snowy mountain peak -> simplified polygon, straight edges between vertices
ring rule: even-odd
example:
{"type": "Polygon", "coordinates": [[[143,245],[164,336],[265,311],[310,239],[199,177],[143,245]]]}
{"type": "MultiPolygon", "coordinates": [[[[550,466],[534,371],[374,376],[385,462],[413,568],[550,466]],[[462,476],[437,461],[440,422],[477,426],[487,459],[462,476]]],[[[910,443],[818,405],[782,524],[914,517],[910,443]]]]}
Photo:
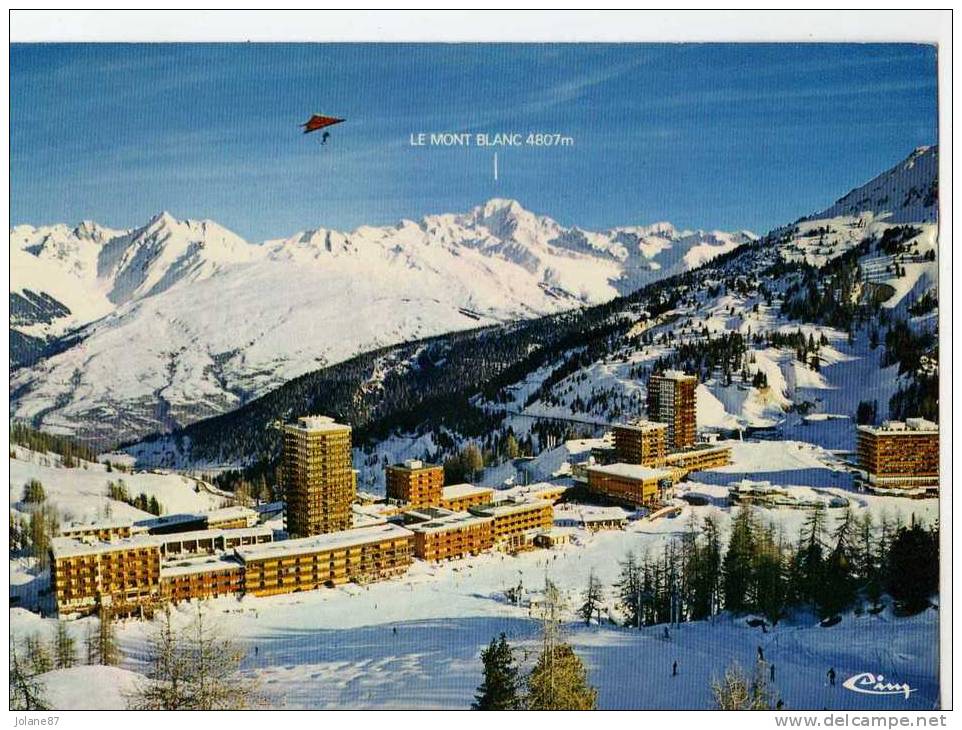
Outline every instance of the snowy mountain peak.
{"type": "Polygon", "coordinates": [[[917,147],[905,160],[839,199],[832,207],[809,217],[809,220],[833,218],[843,216],[860,216],[889,223],[936,222],[938,217],[938,147],[934,145],[917,147]]]}

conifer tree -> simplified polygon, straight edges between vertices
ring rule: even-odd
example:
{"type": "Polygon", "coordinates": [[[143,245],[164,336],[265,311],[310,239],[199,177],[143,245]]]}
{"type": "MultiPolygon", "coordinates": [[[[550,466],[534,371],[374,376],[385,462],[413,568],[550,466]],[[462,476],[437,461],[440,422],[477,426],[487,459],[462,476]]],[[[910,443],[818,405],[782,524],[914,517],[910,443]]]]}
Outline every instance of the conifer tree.
{"type": "Polygon", "coordinates": [[[54,643],[54,651],[56,668],[61,669],[73,667],[77,662],[76,651],[76,642],[69,632],[65,620],[58,620],[54,643]]]}
{"type": "Polygon", "coordinates": [[[640,628],[642,619],[642,604],[644,599],[640,571],[634,553],[629,553],[621,564],[621,572],[620,579],[616,586],[619,608],[625,616],[625,625],[640,628]]]}
{"type": "Polygon", "coordinates": [[[796,556],[794,570],[795,587],[794,594],[800,603],[818,604],[823,592],[824,563],[823,542],[825,511],[824,505],[818,503],[808,513],[800,535],[799,546],[796,556]]]}
{"type": "Polygon", "coordinates": [[[49,565],[49,556],[50,542],[59,530],[59,520],[56,509],[48,503],[43,503],[30,514],[28,531],[31,554],[36,558],[38,566],[41,570],[46,569],[49,565]]]}
{"type": "Polygon", "coordinates": [[[587,683],[587,672],[582,662],[570,645],[564,642],[561,629],[561,615],[564,608],[560,593],[555,585],[546,577],[542,615],[542,650],[536,665],[527,679],[526,708],[532,710],[586,710],[597,709],[597,691],[587,683]]]}
{"type": "Polygon", "coordinates": [[[595,575],[593,570],[589,575],[588,583],[583,595],[583,602],[578,612],[580,617],[584,620],[586,625],[590,624],[591,619],[595,617],[600,608],[600,604],[604,599],[603,588],[599,579],[595,575]]]}
{"type": "Polygon", "coordinates": [[[753,557],[751,602],[755,610],[762,614],[774,626],[782,616],[787,600],[787,593],[783,546],[776,536],[774,526],[770,525],[758,533],[753,557]]]}
{"type": "Polygon", "coordinates": [[[562,642],[549,651],[543,652],[528,679],[528,689],[526,707],[530,710],[597,710],[597,690],[587,683],[587,672],[582,662],[569,644],[562,642]]]}
{"type": "Polygon", "coordinates": [[[820,593],[818,597],[818,609],[822,618],[834,616],[849,607],[855,601],[855,584],[852,573],[853,568],[852,543],[854,537],[855,521],[850,508],[846,508],[841,517],[833,535],[834,545],[823,567],[823,575],[820,593]]]}
{"type": "Polygon", "coordinates": [[[53,669],[53,660],[45,644],[38,634],[31,634],[25,641],[24,647],[27,661],[29,665],[31,674],[35,675],[47,672],[53,669]]]}
{"type": "Polygon", "coordinates": [[[752,580],[752,558],[754,550],[756,524],[750,508],[741,507],[733,519],[731,538],[722,565],[723,578],[722,583],[725,608],[734,613],[746,612],[749,608],[749,592],[752,580]]]}
{"type": "Polygon", "coordinates": [[[11,635],[10,646],[9,700],[9,709],[19,711],[34,711],[51,709],[44,695],[44,687],[34,674],[24,663],[17,650],[15,641],[11,635]]]}
{"type": "Polygon", "coordinates": [[[928,607],[930,597],[938,590],[939,572],[939,550],[937,530],[929,530],[914,522],[910,527],[899,529],[891,546],[887,569],[887,588],[902,613],[915,613],[928,607]]]}
{"type": "Polygon", "coordinates": [[[499,639],[492,639],[489,647],[481,652],[481,658],[484,670],[484,678],[472,705],[473,710],[509,710],[520,709],[521,699],[518,694],[519,686],[519,679],[511,648],[506,639],[505,633],[501,633],[499,639]]]}
{"type": "Polygon", "coordinates": [[[712,617],[718,610],[722,570],[722,560],[720,534],[717,516],[711,512],[704,519],[701,525],[701,541],[697,543],[692,567],[691,590],[691,616],[694,621],[712,617]]]}
{"type": "Polygon", "coordinates": [[[98,614],[98,624],[95,632],[91,630],[87,637],[87,664],[116,665],[120,662],[120,651],[116,639],[112,614],[108,606],[101,604],[98,614]]]}

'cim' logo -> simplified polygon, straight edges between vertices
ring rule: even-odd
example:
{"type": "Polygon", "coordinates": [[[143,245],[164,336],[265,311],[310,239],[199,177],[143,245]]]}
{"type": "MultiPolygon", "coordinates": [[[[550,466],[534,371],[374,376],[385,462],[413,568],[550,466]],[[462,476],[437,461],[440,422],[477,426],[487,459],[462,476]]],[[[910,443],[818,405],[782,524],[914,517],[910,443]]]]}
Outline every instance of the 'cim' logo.
{"type": "Polygon", "coordinates": [[[906,683],[897,683],[885,682],[883,674],[875,675],[867,671],[853,676],[844,681],[842,686],[854,692],[875,695],[891,695],[904,694],[905,699],[909,698],[910,693],[917,690],[906,683]]]}

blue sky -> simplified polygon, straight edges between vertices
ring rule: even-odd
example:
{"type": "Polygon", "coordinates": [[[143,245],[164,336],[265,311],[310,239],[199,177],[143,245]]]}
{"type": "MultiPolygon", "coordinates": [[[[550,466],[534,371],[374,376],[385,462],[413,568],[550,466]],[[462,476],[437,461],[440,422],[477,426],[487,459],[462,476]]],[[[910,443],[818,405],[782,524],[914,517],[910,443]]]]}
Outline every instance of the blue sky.
{"type": "Polygon", "coordinates": [[[91,219],[115,227],[139,226],[161,209],[183,218],[212,218],[254,242],[320,226],[348,229],[364,224],[386,224],[428,213],[463,211],[492,197],[510,197],[565,224],[596,228],[669,220],[681,227],[766,230],[828,205],[855,186],[897,163],[917,145],[937,143],[936,48],[910,45],[491,45],[469,44],[378,45],[190,44],[43,44],[11,47],[11,222],[37,224],[91,219]],[[554,149],[509,149],[499,152],[500,180],[492,179],[492,149],[411,148],[409,135],[421,131],[556,132],[574,137],[574,147],[554,149]],[[345,117],[326,146],[297,128],[313,111],[345,117]]]}

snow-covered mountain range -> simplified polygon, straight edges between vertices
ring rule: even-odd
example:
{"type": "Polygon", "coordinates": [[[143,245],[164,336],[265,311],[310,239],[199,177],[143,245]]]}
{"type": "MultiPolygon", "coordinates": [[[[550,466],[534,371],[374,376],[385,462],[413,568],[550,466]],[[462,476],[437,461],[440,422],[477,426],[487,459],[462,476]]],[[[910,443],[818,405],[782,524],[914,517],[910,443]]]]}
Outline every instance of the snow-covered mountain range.
{"type": "Polygon", "coordinates": [[[591,232],[531,213],[515,201],[495,199],[462,214],[433,215],[387,227],[362,227],[348,234],[321,228],[254,245],[212,221],[181,221],[164,212],[136,230],[113,230],[85,220],[77,226],[17,226],[11,230],[11,339],[18,368],[11,384],[11,415],[47,429],[106,439],[130,438],[225,412],[299,375],[377,347],[482,325],[533,317],[602,302],[656,280],[691,269],[757,238],[749,232],[685,231],[664,223],[591,232]]]}
{"type": "Polygon", "coordinates": [[[198,422],[165,438],[151,439],[129,449],[141,463],[168,466],[189,465],[209,467],[248,465],[276,458],[277,439],[267,427],[275,420],[321,409],[366,430],[367,435],[355,462],[373,490],[385,459],[420,458],[443,461],[462,443],[512,431],[518,437],[557,437],[565,420],[600,425],[645,414],[645,380],[653,368],[676,367],[700,375],[698,426],[728,432],[738,429],[771,429],[834,449],[853,449],[855,418],[938,417],[938,197],[916,206],[911,189],[932,189],[933,180],[920,180],[916,173],[921,168],[935,176],[937,149],[921,150],[843,199],[865,200],[865,208],[852,212],[830,208],[814,217],[801,218],[694,270],[653,283],[613,303],[556,316],[493,327],[474,336],[450,335],[425,343],[410,343],[367,354],[353,362],[317,369],[222,417],[198,422]],[[502,414],[500,431],[491,424],[502,414]],[[888,195],[871,195],[887,187],[888,195]]]}

